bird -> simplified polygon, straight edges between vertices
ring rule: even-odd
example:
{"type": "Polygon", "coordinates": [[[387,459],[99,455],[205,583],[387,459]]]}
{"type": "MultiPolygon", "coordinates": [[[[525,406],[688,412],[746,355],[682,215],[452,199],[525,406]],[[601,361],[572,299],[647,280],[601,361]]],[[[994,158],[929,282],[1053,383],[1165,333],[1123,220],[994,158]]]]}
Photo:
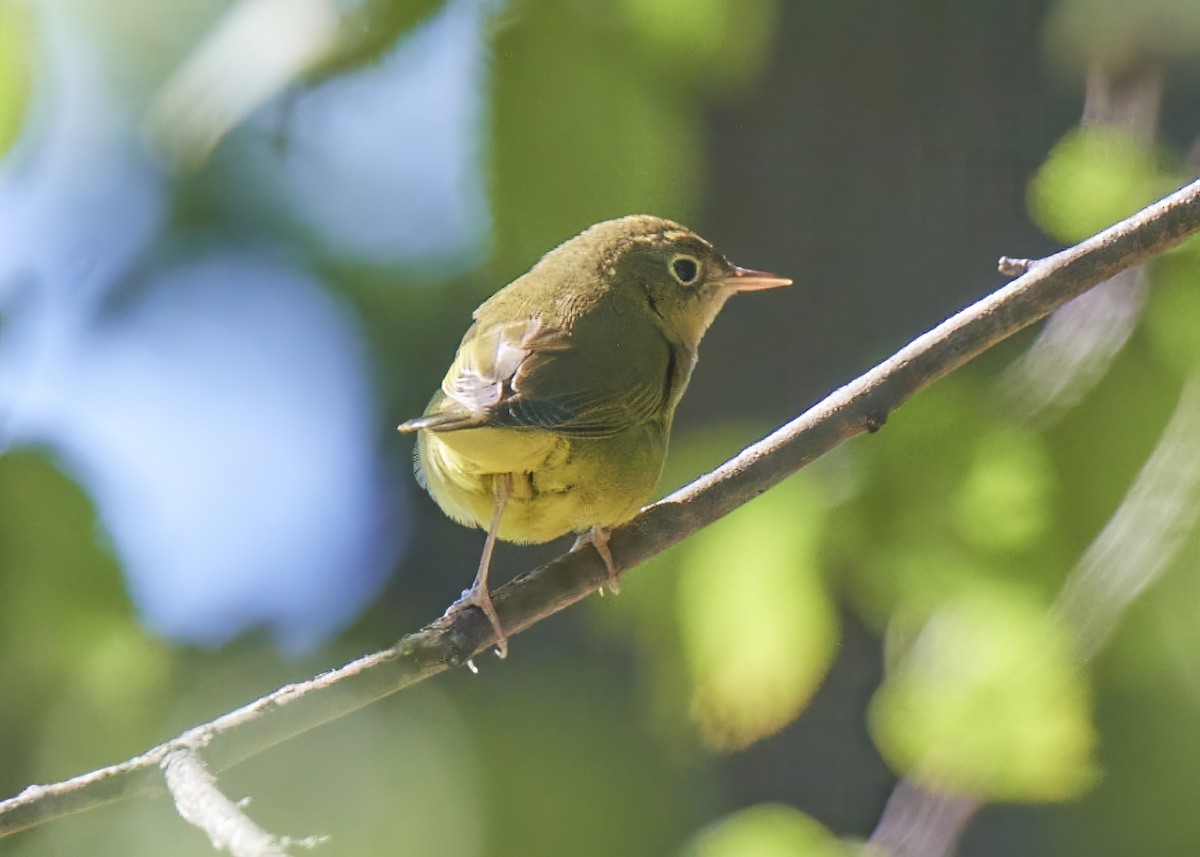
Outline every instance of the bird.
{"type": "Polygon", "coordinates": [[[415,476],[449,518],[488,533],[473,586],[446,611],[449,616],[475,605],[491,623],[498,656],[507,656],[507,639],[488,590],[488,572],[496,540],[518,543],[544,543],[575,532],[574,552],[591,543],[607,567],[611,589],[617,590],[617,571],[607,542],[610,530],[632,519],[652,497],[665,460],[674,414],[693,374],[702,337],[732,294],[791,285],[791,279],[732,265],[711,243],[674,221],[650,215],[632,215],[596,224],[545,254],[535,266],[479,305],[441,384],[421,417],[400,424],[399,432],[416,433],[415,476]]]}

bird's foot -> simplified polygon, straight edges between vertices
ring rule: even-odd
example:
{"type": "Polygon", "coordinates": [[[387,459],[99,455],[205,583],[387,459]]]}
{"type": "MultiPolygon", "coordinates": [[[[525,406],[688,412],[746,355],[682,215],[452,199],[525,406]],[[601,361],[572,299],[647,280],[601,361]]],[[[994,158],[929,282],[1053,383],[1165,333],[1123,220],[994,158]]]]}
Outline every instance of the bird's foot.
{"type": "MultiPolygon", "coordinates": [[[[620,591],[619,578],[608,543],[611,536],[610,531],[602,528],[593,526],[589,531],[580,534],[571,548],[569,552],[576,552],[582,549],[586,544],[591,544],[604,562],[608,573],[608,588],[616,596],[620,591]]],[[[603,587],[599,592],[603,594],[603,587]]]]}
{"type": "Polygon", "coordinates": [[[486,588],[476,585],[463,592],[462,596],[445,611],[444,617],[452,617],[471,607],[477,607],[484,615],[490,623],[496,638],[495,645],[497,656],[502,659],[507,657],[508,649],[507,638],[494,607],[490,594],[486,588]]]}

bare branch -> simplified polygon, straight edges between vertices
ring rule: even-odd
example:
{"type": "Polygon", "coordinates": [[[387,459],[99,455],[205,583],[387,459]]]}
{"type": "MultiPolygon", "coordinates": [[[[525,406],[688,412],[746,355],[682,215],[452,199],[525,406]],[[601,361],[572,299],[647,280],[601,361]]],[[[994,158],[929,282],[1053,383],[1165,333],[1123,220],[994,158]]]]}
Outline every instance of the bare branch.
{"type": "Polygon", "coordinates": [[[1074,633],[1080,654],[1086,660],[1094,656],[1113,633],[1121,616],[1139,593],[1152,583],[1178,555],[1200,512],[1200,375],[1189,378],[1174,412],[1156,446],[1111,519],[1089,547],[1061,589],[1055,607],[1074,633]]]}
{"type": "MultiPolygon", "coordinates": [[[[1123,502],[1066,578],[1052,609],[1071,633],[1079,656],[1085,661],[1095,656],[1111,635],[1128,605],[1174,561],[1200,513],[1197,502],[1200,497],[1200,374],[1188,379],[1174,412],[1156,446],[1124,498],[1123,502]]],[[[907,778],[898,783],[870,841],[894,857],[944,857],[954,853],[959,837],[982,802],[970,797],[934,792],[907,778]]]]}
{"type": "MultiPolygon", "coordinates": [[[[1079,245],[1031,265],[1027,273],[913,341],[901,351],[711,473],[652,506],[613,533],[610,545],[618,572],[633,568],[740,506],[853,436],[882,427],[891,411],[925,387],[1099,283],[1170,248],[1200,229],[1200,180],[1079,245]]],[[[171,751],[182,748],[201,750],[211,770],[219,771],[284,740],[467,661],[494,643],[491,627],[478,611],[465,611],[452,619],[442,618],[388,648],[307,681],[285,687],[122,764],[50,786],[34,786],[0,805],[0,836],[132,795],[165,790],[158,768],[171,751]]],[[[510,637],[580,600],[608,582],[607,570],[595,552],[583,551],[561,557],[506,584],[494,593],[494,605],[510,637]]]]}
{"type": "MultiPolygon", "coordinates": [[[[168,752],[162,762],[162,768],[167,786],[182,817],[205,832],[214,848],[238,857],[289,857],[287,849],[288,841],[269,834],[249,818],[238,804],[230,800],[218,789],[215,777],[210,773],[197,752],[191,748],[177,747],[168,752]]],[[[314,840],[307,840],[304,845],[316,844],[314,840]]]]}
{"type": "MultiPolygon", "coordinates": [[[[1003,395],[1029,424],[1048,425],[1057,421],[1099,383],[1136,328],[1148,283],[1145,270],[1140,266],[1126,269],[1055,311],[1026,353],[1006,370],[1000,386],[1003,395]]],[[[1154,577],[1178,549],[1163,538],[1168,527],[1190,528],[1195,516],[1188,517],[1181,501],[1195,494],[1194,469],[1177,460],[1171,461],[1182,475],[1162,503],[1146,502],[1152,495],[1134,485],[1121,508],[1069,577],[1055,608],[1075,634],[1081,656],[1090,657],[1105,639],[1138,590],[1137,580],[1154,577]],[[1127,518],[1146,517],[1162,511],[1166,517],[1142,522],[1151,525],[1141,532],[1125,526],[1127,518]],[[1148,567],[1134,561],[1141,552],[1154,561],[1148,567]]],[[[899,783],[871,840],[892,854],[951,855],[978,801],[930,792],[907,778],[899,783]],[[954,809],[961,810],[962,823],[956,826],[938,822],[954,809]]],[[[1156,65],[1117,71],[1095,62],[1089,69],[1082,125],[1115,128],[1148,150],[1156,136],[1164,88],[1162,69],[1156,65]]],[[[1037,262],[1001,257],[998,266],[1001,273],[1014,277],[1026,272],[1037,262]]],[[[1151,460],[1180,458],[1180,442],[1163,451],[1173,434],[1170,427],[1151,460]]],[[[1156,491],[1169,481],[1160,467],[1154,480],[1144,470],[1137,484],[1149,480],[1156,491]]],[[[1178,413],[1171,423],[1184,419],[1178,413]]]]}
{"type": "Polygon", "coordinates": [[[1008,368],[999,385],[1004,397],[1028,424],[1042,426],[1053,424],[1074,407],[1104,378],[1113,362],[1136,328],[1148,284],[1144,270],[1140,266],[1122,272],[1051,315],[1025,354],[1008,368]]]}
{"type": "MultiPolygon", "coordinates": [[[[1028,351],[1007,370],[1000,386],[1006,399],[1032,424],[1047,425],[1056,422],[1100,382],[1136,328],[1146,289],[1146,273],[1139,268],[1128,269],[1064,306],[1045,325],[1028,351]]],[[[1084,127],[1104,127],[1116,130],[1149,153],[1157,133],[1159,116],[1165,85],[1162,70],[1157,64],[1117,71],[1096,63],[1089,69],[1082,123],[1084,127]]]]}
{"type": "Polygon", "coordinates": [[[979,801],[967,797],[936,793],[924,789],[912,781],[906,779],[899,782],[889,798],[880,821],[870,840],[871,844],[890,857],[948,857],[953,853],[965,828],[980,806],[979,801]]]}

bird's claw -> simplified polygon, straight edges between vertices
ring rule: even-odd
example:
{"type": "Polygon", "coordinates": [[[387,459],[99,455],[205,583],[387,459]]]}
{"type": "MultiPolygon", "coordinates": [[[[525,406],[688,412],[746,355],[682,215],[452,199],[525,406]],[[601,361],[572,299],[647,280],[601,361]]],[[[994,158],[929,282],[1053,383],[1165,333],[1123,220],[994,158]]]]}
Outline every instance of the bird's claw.
{"type": "MultiPolygon", "coordinates": [[[[608,575],[607,587],[614,595],[618,595],[620,591],[619,577],[608,543],[611,536],[610,531],[597,527],[592,527],[589,531],[580,534],[572,546],[570,552],[576,552],[582,549],[584,545],[591,544],[604,562],[608,575]]],[[[600,591],[603,595],[603,586],[600,591]]]]}
{"type": "Polygon", "coordinates": [[[462,593],[459,599],[449,606],[445,612],[444,617],[452,617],[471,607],[476,607],[485,615],[491,626],[496,639],[495,650],[498,657],[502,659],[507,657],[508,649],[507,638],[494,607],[490,593],[481,587],[474,586],[462,593]]]}

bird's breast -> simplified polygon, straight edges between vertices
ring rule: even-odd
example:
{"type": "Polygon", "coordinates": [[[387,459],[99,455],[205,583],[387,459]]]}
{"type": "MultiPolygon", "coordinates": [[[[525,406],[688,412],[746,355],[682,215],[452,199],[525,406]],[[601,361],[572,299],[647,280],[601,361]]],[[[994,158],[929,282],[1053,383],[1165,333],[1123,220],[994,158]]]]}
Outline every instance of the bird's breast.
{"type": "Polygon", "coordinates": [[[428,490],[448,516],[461,523],[487,529],[494,513],[493,485],[497,474],[513,474],[513,490],[502,517],[499,538],[511,542],[540,543],[595,526],[609,528],[628,521],[651,498],[666,455],[666,435],[662,424],[653,421],[604,438],[567,437],[542,430],[487,427],[449,432],[422,432],[418,446],[419,466],[428,490]]]}

